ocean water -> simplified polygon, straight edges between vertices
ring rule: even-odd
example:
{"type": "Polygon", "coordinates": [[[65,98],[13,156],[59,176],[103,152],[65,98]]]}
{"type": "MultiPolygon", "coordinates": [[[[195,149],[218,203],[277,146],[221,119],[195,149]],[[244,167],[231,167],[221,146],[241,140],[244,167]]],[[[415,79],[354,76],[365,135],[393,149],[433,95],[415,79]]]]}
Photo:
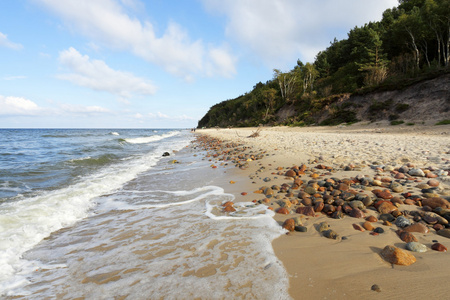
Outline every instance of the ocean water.
{"type": "Polygon", "coordinates": [[[272,212],[264,206],[251,203],[239,203],[237,213],[223,214],[219,204],[235,198],[213,183],[222,174],[220,170],[210,168],[201,151],[190,146],[194,136],[188,131],[179,130],[125,129],[0,129],[0,296],[4,298],[43,299],[195,299],[287,299],[288,277],[286,271],[273,252],[271,241],[283,233],[272,217],[272,212]],[[171,156],[163,157],[163,152],[169,152],[171,156]]]}

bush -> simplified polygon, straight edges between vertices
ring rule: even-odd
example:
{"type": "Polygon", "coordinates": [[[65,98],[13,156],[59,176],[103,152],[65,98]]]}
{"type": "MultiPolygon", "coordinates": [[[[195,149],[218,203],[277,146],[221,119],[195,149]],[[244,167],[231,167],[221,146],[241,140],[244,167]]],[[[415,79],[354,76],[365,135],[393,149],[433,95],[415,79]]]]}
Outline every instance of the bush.
{"type": "Polygon", "coordinates": [[[395,110],[397,113],[401,113],[409,109],[409,104],[403,103],[399,103],[395,106],[395,110]]]}
{"type": "Polygon", "coordinates": [[[450,119],[445,119],[447,120],[443,120],[435,124],[436,125],[449,125],[450,123],[450,119]]]}
{"type": "Polygon", "coordinates": [[[391,121],[390,124],[394,126],[395,125],[399,125],[404,123],[404,121],[400,120],[393,120],[395,121],[391,121]]]}
{"type": "Polygon", "coordinates": [[[344,123],[349,123],[349,124],[358,122],[359,121],[356,117],[356,113],[353,111],[343,110],[339,110],[331,115],[330,117],[320,123],[319,125],[324,126],[331,126],[338,125],[344,123]]]}

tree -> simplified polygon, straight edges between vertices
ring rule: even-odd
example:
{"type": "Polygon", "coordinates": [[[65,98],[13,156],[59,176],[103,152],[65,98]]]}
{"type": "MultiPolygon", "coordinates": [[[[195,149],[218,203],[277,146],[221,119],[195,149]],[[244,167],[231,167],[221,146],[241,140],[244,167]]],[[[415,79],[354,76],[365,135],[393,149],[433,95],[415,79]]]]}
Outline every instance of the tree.
{"type": "Polygon", "coordinates": [[[264,102],[266,106],[266,110],[265,114],[264,119],[267,119],[268,116],[273,110],[275,102],[277,90],[273,88],[270,88],[262,91],[262,96],[264,100],[264,102]]]}
{"type": "Polygon", "coordinates": [[[279,70],[278,69],[274,69],[274,78],[278,81],[280,88],[282,99],[287,103],[293,101],[294,97],[294,93],[298,79],[296,75],[297,75],[295,71],[291,71],[287,73],[283,73],[279,70]]]}

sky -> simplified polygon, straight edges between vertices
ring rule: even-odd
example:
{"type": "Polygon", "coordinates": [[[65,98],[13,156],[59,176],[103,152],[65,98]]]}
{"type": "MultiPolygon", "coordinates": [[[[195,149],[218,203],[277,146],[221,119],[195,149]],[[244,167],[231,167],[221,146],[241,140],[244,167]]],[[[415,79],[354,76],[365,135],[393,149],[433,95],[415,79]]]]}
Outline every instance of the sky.
{"type": "Polygon", "coordinates": [[[398,0],[182,0],[175,1],[158,0],[1,0],[0,5],[0,128],[193,128],[212,106],[224,100],[232,99],[251,91],[256,84],[272,79],[274,67],[286,72],[294,67],[298,59],[304,62],[313,62],[317,53],[327,48],[334,39],[345,39],[350,29],[372,21],[380,21],[383,11],[398,5],[398,0]]]}

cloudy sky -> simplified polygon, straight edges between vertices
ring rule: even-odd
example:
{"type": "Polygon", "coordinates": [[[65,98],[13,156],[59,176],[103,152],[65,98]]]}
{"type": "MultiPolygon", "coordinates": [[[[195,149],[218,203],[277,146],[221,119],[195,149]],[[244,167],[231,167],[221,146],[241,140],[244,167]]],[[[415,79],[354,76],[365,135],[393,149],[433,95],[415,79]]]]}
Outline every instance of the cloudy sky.
{"type": "Polygon", "coordinates": [[[1,0],[0,5],[0,128],[172,128],[187,128],[196,126],[199,119],[216,103],[239,96],[251,90],[256,83],[271,80],[274,67],[286,71],[292,68],[298,59],[312,63],[317,52],[326,48],[334,38],[344,39],[351,28],[381,19],[383,10],[397,6],[397,0],[183,0],[176,1],[158,0],[1,0]]]}

